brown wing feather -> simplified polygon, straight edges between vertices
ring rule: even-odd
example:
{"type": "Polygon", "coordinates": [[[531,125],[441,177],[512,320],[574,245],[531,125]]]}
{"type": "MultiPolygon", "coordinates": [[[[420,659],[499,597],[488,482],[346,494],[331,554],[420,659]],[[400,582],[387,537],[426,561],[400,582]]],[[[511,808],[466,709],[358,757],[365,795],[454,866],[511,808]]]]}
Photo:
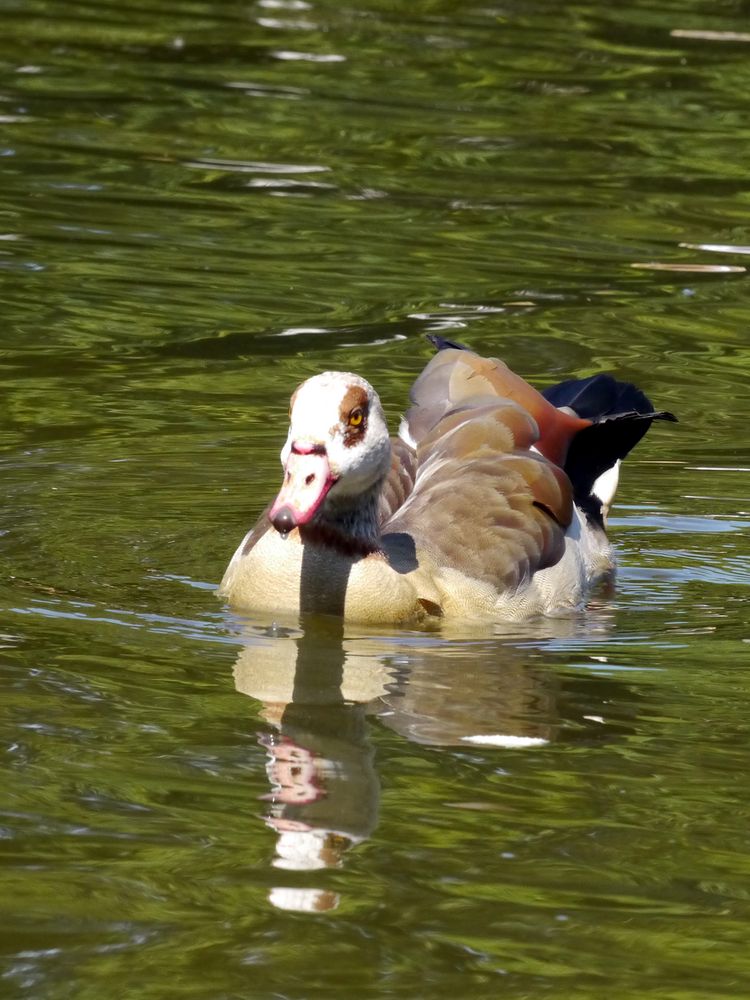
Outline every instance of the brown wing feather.
{"type": "Polygon", "coordinates": [[[412,390],[413,405],[405,419],[417,446],[409,473],[413,486],[398,509],[383,523],[383,533],[406,532],[441,565],[449,566],[504,591],[514,591],[536,571],[555,564],[564,552],[564,533],[572,518],[572,490],[565,472],[529,448],[539,439],[538,420],[524,405],[520,392],[515,402],[502,398],[496,382],[497,362],[487,362],[465,352],[446,350],[435,356],[412,390]],[[466,355],[476,360],[465,366],[466,355]]]}
{"type": "Polygon", "coordinates": [[[409,397],[414,405],[407,415],[408,426],[414,440],[418,441],[449,411],[479,397],[503,398],[515,402],[536,421],[538,429],[537,448],[555,464],[562,465],[570,442],[578,431],[591,425],[591,421],[564,412],[556,408],[522,378],[514,373],[501,360],[481,357],[472,352],[446,349],[434,356],[414,384],[409,397]]]}
{"type": "Polygon", "coordinates": [[[418,464],[416,452],[400,438],[391,438],[392,455],[390,468],[379,500],[378,515],[378,524],[382,525],[403,505],[413,489],[416,477],[418,464]]]}

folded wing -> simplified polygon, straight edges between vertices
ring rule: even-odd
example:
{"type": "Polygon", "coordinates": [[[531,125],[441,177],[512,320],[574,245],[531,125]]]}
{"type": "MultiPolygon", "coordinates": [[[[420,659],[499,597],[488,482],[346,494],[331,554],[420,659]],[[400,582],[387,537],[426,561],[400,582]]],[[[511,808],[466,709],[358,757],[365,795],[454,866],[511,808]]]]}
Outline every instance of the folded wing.
{"type": "Polygon", "coordinates": [[[573,515],[571,484],[562,469],[537,451],[545,438],[549,453],[564,455],[571,437],[588,422],[559,411],[499,361],[484,359],[468,351],[446,349],[435,355],[411,390],[412,405],[402,425],[410,444],[397,444],[398,453],[407,455],[400,478],[392,471],[385,493],[383,533],[407,533],[413,537],[418,551],[426,552],[441,565],[448,566],[502,590],[514,590],[537,571],[558,562],[564,550],[564,535],[573,515]]]}

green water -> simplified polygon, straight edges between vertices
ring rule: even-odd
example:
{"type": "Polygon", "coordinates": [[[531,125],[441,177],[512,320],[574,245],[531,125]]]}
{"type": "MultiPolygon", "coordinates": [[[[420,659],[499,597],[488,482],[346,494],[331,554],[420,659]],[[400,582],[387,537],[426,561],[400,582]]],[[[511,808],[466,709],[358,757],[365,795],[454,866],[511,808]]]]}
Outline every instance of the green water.
{"type": "Polygon", "coordinates": [[[420,997],[706,1000],[750,995],[750,847],[749,747],[750,419],[750,177],[750,6],[740,0],[625,0],[621,4],[396,2],[135,0],[7,0],[0,11],[0,370],[4,387],[0,412],[0,674],[0,996],[39,1000],[420,997]],[[277,487],[289,394],[302,378],[329,367],[355,370],[376,383],[395,427],[411,381],[429,357],[428,331],[440,331],[504,360],[538,385],[604,370],[637,382],[681,423],[653,429],[626,466],[612,528],[621,564],[618,585],[574,621],[426,634],[237,619],[211,594],[234,547],[277,487]],[[503,748],[466,742],[479,733],[527,738],[527,746],[503,748]]]}

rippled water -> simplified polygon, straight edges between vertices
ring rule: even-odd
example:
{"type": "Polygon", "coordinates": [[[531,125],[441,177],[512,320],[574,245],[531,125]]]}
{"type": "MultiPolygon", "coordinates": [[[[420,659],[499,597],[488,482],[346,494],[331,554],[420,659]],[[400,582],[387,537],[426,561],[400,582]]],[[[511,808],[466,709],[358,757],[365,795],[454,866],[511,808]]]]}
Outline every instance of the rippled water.
{"type": "Polygon", "coordinates": [[[748,441],[750,190],[747,173],[750,43],[746,2],[628,1],[618,5],[551,3],[475,4],[262,0],[258,2],[10,0],[0,14],[0,294],[1,448],[0,590],[3,697],[0,701],[0,996],[45,998],[417,997],[745,998],[750,980],[749,729],[750,448],[748,441]],[[627,465],[612,526],[621,564],[618,585],[575,620],[502,629],[383,633],[313,621],[286,625],[232,616],[211,594],[235,545],[276,488],[290,392],[303,377],[332,366],[356,370],[377,384],[394,424],[430,350],[422,334],[438,329],[505,360],[539,386],[604,369],[637,382],[681,423],[654,428],[627,465]]]}

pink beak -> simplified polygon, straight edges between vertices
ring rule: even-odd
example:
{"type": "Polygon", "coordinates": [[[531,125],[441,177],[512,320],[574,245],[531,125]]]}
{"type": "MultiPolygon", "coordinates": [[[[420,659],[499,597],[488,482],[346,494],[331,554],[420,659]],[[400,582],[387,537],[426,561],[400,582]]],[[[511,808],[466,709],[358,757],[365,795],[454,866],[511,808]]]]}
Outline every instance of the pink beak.
{"type": "Polygon", "coordinates": [[[293,444],[285,466],[284,481],[269,513],[269,519],[276,530],[285,535],[294,528],[309,522],[318,510],[336,480],[331,474],[327,455],[323,449],[293,444]]]}

